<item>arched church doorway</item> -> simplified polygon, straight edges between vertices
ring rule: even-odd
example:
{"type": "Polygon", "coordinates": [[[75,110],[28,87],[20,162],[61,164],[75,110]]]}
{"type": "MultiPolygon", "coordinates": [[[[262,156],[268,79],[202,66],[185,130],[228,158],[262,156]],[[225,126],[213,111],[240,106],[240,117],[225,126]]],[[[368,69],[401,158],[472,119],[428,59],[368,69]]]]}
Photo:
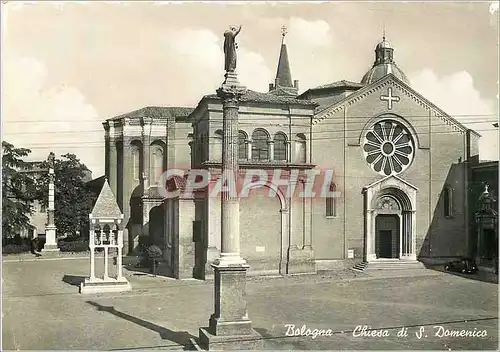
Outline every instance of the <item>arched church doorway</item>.
{"type": "Polygon", "coordinates": [[[416,188],[403,180],[393,176],[389,176],[370,185],[364,189],[365,199],[365,261],[370,262],[379,259],[390,258],[411,261],[416,261],[415,244],[416,223],[415,218],[416,210],[414,204],[416,204],[416,188]]]}
{"type": "Polygon", "coordinates": [[[395,214],[380,214],[376,216],[375,227],[375,250],[377,258],[399,258],[400,227],[399,222],[400,222],[399,215],[395,214]]]}

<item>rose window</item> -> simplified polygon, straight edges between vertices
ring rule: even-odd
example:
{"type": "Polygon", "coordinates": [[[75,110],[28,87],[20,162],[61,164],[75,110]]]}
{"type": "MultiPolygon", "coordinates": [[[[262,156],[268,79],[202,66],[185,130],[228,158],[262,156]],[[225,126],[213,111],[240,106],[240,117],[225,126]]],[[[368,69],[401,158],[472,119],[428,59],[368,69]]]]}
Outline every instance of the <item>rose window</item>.
{"type": "Polygon", "coordinates": [[[409,166],[413,158],[414,152],[414,148],[411,136],[407,129],[400,124],[394,121],[382,121],[373,125],[366,134],[363,147],[365,159],[374,171],[386,176],[400,173],[409,166]]]}

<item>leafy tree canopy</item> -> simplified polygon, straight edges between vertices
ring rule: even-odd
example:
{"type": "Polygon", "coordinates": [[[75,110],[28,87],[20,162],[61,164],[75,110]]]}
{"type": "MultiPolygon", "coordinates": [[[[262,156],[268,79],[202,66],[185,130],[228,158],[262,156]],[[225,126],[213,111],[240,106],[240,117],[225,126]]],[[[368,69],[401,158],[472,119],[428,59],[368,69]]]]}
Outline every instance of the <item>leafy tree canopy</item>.
{"type": "Polygon", "coordinates": [[[13,237],[22,228],[26,227],[29,223],[29,216],[32,212],[32,200],[35,194],[33,175],[29,171],[33,165],[22,160],[32,151],[25,148],[16,148],[11,144],[2,140],[3,155],[2,156],[2,229],[3,237],[13,237]]]}

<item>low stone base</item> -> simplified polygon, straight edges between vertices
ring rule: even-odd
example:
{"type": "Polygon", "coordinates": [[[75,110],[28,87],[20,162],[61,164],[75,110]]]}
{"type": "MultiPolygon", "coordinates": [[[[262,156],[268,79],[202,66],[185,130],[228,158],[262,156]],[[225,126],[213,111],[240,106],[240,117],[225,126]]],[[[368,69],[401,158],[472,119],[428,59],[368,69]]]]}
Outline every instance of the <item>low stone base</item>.
{"type": "Polygon", "coordinates": [[[132,288],[130,284],[124,277],[120,280],[110,278],[106,280],[98,278],[91,280],[87,277],[84,282],[81,283],[80,288],[80,293],[83,294],[101,293],[116,292],[130,291],[132,288]]]}
{"type": "Polygon", "coordinates": [[[41,251],[42,252],[59,252],[60,250],[57,245],[58,244],[51,245],[47,244],[46,243],[41,251]]]}
{"type": "Polygon", "coordinates": [[[263,341],[262,336],[252,329],[250,333],[243,335],[231,335],[217,336],[210,333],[210,328],[199,328],[199,339],[198,343],[200,348],[211,351],[236,350],[254,350],[263,349],[264,344],[263,341]]]}
{"type": "Polygon", "coordinates": [[[296,247],[291,247],[289,253],[290,259],[287,270],[283,272],[290,274],[309,274],[317,272],[315,263],[313,250],[310,248],[306,248],[300,249],[296,247]]]}

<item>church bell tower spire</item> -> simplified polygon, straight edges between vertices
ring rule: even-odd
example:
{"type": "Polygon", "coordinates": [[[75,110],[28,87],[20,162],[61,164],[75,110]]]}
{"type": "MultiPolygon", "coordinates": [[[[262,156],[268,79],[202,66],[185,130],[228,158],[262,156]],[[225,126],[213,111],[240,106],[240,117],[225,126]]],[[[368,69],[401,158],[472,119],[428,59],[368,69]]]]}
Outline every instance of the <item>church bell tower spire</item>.
{"type": "Polygon", "coordinates": [[[269,86],[269,92],[275,94],[279,95],[296,96],[298,93],[298,80],[292,81],[290,66],[287,50],[287,46],[285,42],[285,38],[287,33],[287,29],[284,25],[281,29],[282,38],[281,42],[281,46],[277,69],[276,76],[274,84],[271,83],[269,86]]]}

